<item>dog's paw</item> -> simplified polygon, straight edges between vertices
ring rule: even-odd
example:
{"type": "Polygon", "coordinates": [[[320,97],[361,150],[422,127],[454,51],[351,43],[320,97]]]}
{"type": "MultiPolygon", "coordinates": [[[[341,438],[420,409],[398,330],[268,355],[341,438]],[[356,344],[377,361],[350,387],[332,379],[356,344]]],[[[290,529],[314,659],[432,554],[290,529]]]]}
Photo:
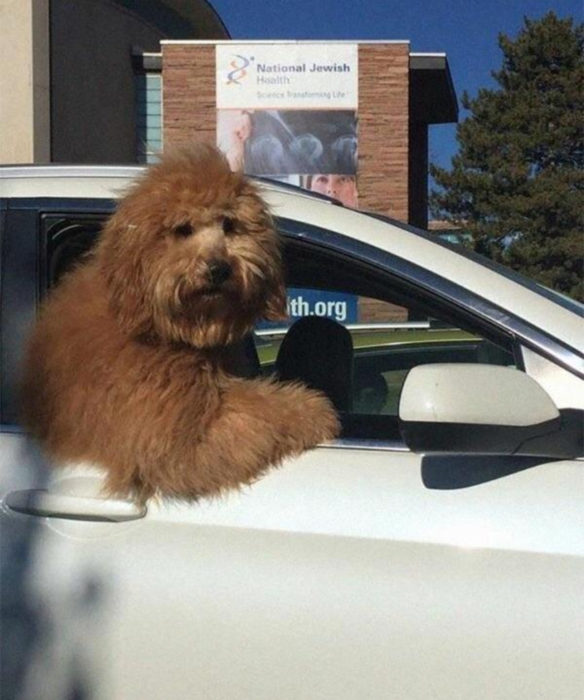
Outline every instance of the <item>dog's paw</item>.
{"type": "Polygon", "coordinates": [[[294,425],[290,426],[305,449],[335,439],[340,433],[341,426],[338,415],[329,399],[323,393],[302,387],[296,387],[297,394],[292,400],[296,399],[295,405],[297,410],[297,417],[294,425]]]}

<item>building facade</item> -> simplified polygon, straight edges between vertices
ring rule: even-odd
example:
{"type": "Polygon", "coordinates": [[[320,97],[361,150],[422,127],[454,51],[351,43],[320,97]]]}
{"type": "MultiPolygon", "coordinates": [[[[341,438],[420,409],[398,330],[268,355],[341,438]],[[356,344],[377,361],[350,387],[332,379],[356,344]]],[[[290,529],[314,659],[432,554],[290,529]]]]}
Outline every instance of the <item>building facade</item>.
{"type": "Polygon", "coordinates": [[[231,158],[233,167],[254,175],[276,177],[342,198],[340,183],[335,194],[330,181],[343,178],[347,202],[425,228],[427,224],[428,127],[433,124],[457,121],[457,103],[445,54],[411,54],[408,42],[255,42],[162,41],[163,131],[165,145],[186,143],[197,138],[218,144],[231,158]],[[328,183],[329,191],[320,188],[317,180],[328,183]],[[354,183],[354,192],[349,192],[347,181],[354,183]]]}
{"type": "Polygon", "coordinates": [[[234,167],[249,173],[284,180],[333,196],[349,204],[427,228],[428,130],[431,125],[457,121],[457,102],[446,55],[412,53],[408,42],[231,41],[224,25],[207,0],[18,0],[0,0],[0,50],[4,69],[0,75],[1,163],[114,163],[151,162],[165,146],[203,139],[221,146],[234,167]]]}
{"type": "MultiPolygon", "coordinates": [[[[151,52],[160,53],[160,40],[179,38],[206,38],[227,39],[229,35],[221,20],[206,0],[16,0],[0,0],[0,55],[3,70],[0,74],[0,116],[2,127],[0,139],[0,163],[125,163],[147,160],[147,151],[161,145],[147,133],[145,98],[147,89],[160,92],[159,79],[146,81],[143,56],[151,52]]],[[[151,108],[149,116],[151,124],[156,120],[151,108]]]]}

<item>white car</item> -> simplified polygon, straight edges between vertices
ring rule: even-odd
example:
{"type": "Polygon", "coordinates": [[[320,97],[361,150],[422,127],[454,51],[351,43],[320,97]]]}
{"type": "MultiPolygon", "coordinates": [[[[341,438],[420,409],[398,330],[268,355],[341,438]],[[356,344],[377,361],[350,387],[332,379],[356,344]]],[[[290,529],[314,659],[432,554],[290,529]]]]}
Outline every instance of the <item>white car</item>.
{"type": "MultiPolygon", "coordinates": [[[[43,295],[94,240],[115,199],[140,168],[0,167],[1,303],[2,344],[0,466],[4,688],[8,698],[55,700],[76,696],[102,700],[210,700],[563,699],[581,698],[584,687],[584,464],[582,457],[584,373],[582,308],[574,302],[451,245],[395,221],[351,210],[291,187],[261,184],[283,237],[292,316],[327,316],[350,328],[354,348],[341,381],[345,395],[342,438],[289,461],[252,486],[223,498],[195,503],[151,502],[145,507],[100,496],[101,472],[90,464],[52,470],[18,427],[17,380],[23,344],[43,295]]],[[[256,337],[259,372],[271,372],[281,361],[278,345],[286,329],[258,326],[256,337]]],[[[346,359],[326,353],[321,339],[294,348],[291,354],[309,352],[325,384],[346,359]]]]}

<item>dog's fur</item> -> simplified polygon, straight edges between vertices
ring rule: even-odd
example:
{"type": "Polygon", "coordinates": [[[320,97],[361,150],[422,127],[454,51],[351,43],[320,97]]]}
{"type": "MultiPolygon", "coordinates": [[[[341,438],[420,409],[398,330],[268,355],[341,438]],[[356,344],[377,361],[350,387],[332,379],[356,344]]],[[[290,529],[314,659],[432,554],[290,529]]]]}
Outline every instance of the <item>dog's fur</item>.
{"type": "Polygon", "coordinates": [[[23,389],[24,423],[56,462],[88,461],[106,468],[106,492],[143,501],[155,495],[192,500],[255,481],[271,465],[337,435],[339,420],[326,397],[299,384],[236,377],[237,344],[259,318],[276,319],[284,318],[286,300],[278,241],[269,212],[252,183],[230,170],[226,161],[212,146],[200,145],[165,155],[124,197],[103,231],[92,255],[57,286],[45,304],[29,343],[23,389]]]}

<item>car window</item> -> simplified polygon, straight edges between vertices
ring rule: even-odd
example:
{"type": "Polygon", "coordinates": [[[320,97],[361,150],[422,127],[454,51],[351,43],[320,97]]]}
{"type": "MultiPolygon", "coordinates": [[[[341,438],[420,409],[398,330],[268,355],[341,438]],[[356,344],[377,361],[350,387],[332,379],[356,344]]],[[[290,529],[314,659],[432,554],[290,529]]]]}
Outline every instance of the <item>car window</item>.
{"type": "MultiPolygon", "coordinates": [[[[326,319],[347,329],[352,347],[351,376],[338,379],[350,386],[350,401],[342,412],[344,438],[386,440],[401,440],[398,423],[398,409],[400,393],[408,371],[418,365],[432,363],[482,363],[516,367],[516,363],[509,339],[489,337],[469,326],[467,318],[458,320],[450,309],[441,313],[439,301],[426,294],[399,287],[393,278],[384,284],[382,272],[368,274],[356,261],[340,261],[328,256],[327,250],[305,249],[300,241],[290,241],[286,247],[287,289],[289,319],[285,324],[263,323],[258,325],[255,333],[257,350],[263,375],[280,377],[282,348],[293,327],[302,319],[326,319]]],[[[333,373],[333,362],[339,361],[322,340],[318,324],[312,323],[316,336],[313,341],[308,334],[293,350],[300,355],[308,353],[308,361],[297,360],[298,367],[310,366],[308,384],[314,376],[326,376],[327,366],[333,373]],[[310,365],[321,363],[324,369],[317,372],[310,365]],[[320,356],[318,350],[319,343],[323,348],[320,356]]],[[[331,380],[327,378],[322,388],[315,379],[315,387],[328,389],[331,380]]]]}
{"type": "Polygon", "coordinates": [[[96,213],[86,213],[82,214],[44,214],[41,218],[42,259],[43,263],[40,281],[42,293],[55,286],[64,274],[72,269],[74,265],[78,264],[94,245],[105,219],[105,215],[96,213]]]}
{"type": "MultiPolygon", "coordinates": [[[[355,416],[388,416],[396,422],[389,434],[396,437],[399,396],[408,371],[413,367],[421,364],[451,362],[462,363],[484,363],[515,367],[514,354],[487,339],[435,317],[422,315],[418,306],[412,308],[378,299],[327,290],[290,287],[287,291],[290,323],[285,326],[261,325],[256,329],[257,348],[263,375],[277,374],[277,361],[282,343],[290,327],[301,318],[327,318],[345,327],[350,333],[353,351],[350,413],[355,416]]],[[[359,434],[377,439],[384,436],[372,422],[370,432],[363,428],[363,421],[359,421],[359,434]]],[[[347,425],[355,426],[358,422],[346,420],[347,425]]],[[[345,433],[345,437],[351,437],[350,427],[345,433]]]]}

